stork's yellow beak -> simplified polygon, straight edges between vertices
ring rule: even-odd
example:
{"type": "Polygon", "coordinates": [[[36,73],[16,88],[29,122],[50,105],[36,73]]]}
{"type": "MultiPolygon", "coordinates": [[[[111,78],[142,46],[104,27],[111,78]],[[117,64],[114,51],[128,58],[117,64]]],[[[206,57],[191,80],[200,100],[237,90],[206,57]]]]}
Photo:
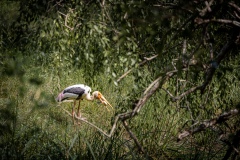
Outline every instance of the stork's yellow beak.
{"type": "Polygon", "coordinates": [[[108,102],[104,96],[103,96],[99,91],[98,98],[101,102],[103,105],[104,103],[104,105],[107,109],[109,111],[108,107],[107,106],[107,105],[111,107],[113,109],[112,105],[108,102]]]}

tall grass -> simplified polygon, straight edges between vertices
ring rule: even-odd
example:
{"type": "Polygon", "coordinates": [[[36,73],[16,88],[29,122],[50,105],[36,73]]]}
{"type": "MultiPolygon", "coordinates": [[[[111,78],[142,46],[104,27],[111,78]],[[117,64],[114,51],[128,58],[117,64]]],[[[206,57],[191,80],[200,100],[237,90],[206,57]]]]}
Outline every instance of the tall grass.
{"type": "MultiPolygon", "coordinates": [[[[82,123],[76,127],[72,123],[72,119],[61,109],[64,108],[71,111],[71,103],[63,103],[60,108],[55,101],[55,98],[59,92],[67,86],[78,83],[88,84],[85,80],[81,70],[74,70],[61,77],[57,76],[56,72],[52,70],[45,71],[41,68],[26,68],[24,76],[15,75],[2,77],[0,85],[1,95],[0,126],[1,124],[0,141],[0,151],[1,159],[104,159],[177,159],[219,159],[222,155],[221,151],[226,149],[225,145],[220,145],[216,140],[216,134],[210,131],[205,134],[199,135],[194,138],[181,142],[176,141],[177,134],[179,133],[184,125],[191,117],[190,113],[179,109],[175,103],[169,103],[166,93],[160,90],[156,93],[155,97],[150,99],[143,108],[139,115],[129,121],[132,131],[136,136],[146,152],[146,154],[139,154],[134,142],[119,122],[117,128],[113,137],[108,138],[87,124],[82,123]]],[[[90,82],[92,89],[101,91],[113,106],[116,110],[108,112],[103,106],[96,102],[92,102],[82,101],[81,108],[82,115],[89,121],[101,128],[105,131],[109,131],[115,114],[131,109],[128,103],[129,97],[133,88],[131,88],[134,82],[132,77],[127,77],[117,86],[107,81],[108,77],[100,74],[97,78],[97,83],[90,82]]]]}

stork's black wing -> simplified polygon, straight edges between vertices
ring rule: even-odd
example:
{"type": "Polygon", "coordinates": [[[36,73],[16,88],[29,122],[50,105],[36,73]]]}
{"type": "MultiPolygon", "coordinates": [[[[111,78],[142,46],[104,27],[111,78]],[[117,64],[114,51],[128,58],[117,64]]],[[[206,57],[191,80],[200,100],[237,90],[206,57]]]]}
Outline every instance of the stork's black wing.
{"type": "Polygon", "coordinates": [[[65,93],[78,95],[78,98],[76,99],[80,99],[84,93],[85,91],[86,90],[80,87],[71,87],[73,88],[68,88],[63,91],[63,94],[65,94],[65,93]]]}

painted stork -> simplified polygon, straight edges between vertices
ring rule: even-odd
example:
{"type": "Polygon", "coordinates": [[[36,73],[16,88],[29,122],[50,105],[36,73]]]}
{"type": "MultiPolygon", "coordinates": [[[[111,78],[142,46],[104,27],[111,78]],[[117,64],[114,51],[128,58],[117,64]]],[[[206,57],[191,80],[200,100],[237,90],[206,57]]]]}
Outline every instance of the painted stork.
{"type": "Polygon", "coordinates": [[[56,99],[57,102],[73,102],[72,113],[72,117],[74,125],[74,119],[75,111],[76,101],[79,101],[77,113],[78,118],[79,117],[81,117],[80,110],[80,102],[84,99],[91,101],[95,100],[93,99],[97,99],[107,108],[108,112],[109,110],[107,106],[108,105],[113,108],[112,106],[99,91],[94,91],[92,95],[91,94],[91,89],[89,86],[82,84],[75,84],[77,85],[73,85],[66,88],[61,92],[59,94],[57,98],[56,99]]]}

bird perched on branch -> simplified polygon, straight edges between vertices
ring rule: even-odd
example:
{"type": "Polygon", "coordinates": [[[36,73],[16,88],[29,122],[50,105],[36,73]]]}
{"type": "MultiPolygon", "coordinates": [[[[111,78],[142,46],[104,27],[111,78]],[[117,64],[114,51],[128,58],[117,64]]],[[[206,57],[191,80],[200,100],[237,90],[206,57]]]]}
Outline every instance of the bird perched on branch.
{"type": "Polygon", "coordinates": [[[89,101],[94,101],[92,100],[97,99],[107,108],[108,112],[109,110],[107,106],[108,105],[113,108],[112,106],[99,91],[94,91],[92,95],[91,94],[91,89],[89,86],[82,84],[75,84],[77,85],[73,85],[66,88],[61,92],[59,94],[57,98],[56,99],[57,102],[73,102],[72,112],[72,116],[73,122],[75,125],[74,121],[75,111],[76,101],[79,101],[77,113],[77,117],[81,118],[80,109],[80,102],[84,99],[88,100],[89,101]]]}

